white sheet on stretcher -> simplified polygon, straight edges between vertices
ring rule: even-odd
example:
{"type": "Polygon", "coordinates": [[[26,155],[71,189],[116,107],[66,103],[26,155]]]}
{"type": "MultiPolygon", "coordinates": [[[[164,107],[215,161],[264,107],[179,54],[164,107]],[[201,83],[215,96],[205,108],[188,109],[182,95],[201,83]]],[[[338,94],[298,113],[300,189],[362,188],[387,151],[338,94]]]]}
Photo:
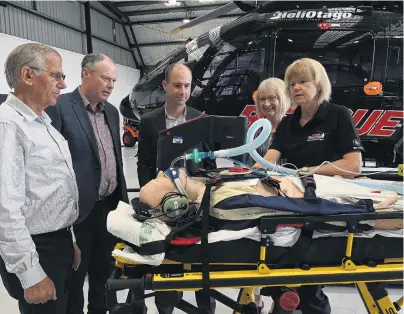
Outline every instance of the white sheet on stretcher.
{"type": "MultiPolygon", "coordinates": [[[[372,199],[375,205],[376,204],[390,198],[394,195],[397,195],[397,191],[401,183],[401,193],[402,195],[403,186],[402,182],[397,182],[374,180],[364,180],[360,179],[352,180],[348,180],[339,178],[320,175],[315,174],[314,177],[316,184],[316,195],[317,197],[343,204],[353,204],[362,199],[372,199]],[[381,189],[381,187],[385,187],[385,189],[381,189]]],[[[304,190],[300,178],[288,176],[297,188],[304,194],[304,190]]],[[[398,210],[402,210],[404,203],[403,197],[399,196],[399,197],[395,204],[388,207],[393,208],[398,210]]]]}
{"type": "MultiPolygon", "coordinates": [[[[164,240],[171,230],[166,224],[157,219],[151,219],[144,222],[139,222],[133,218],[134,212],[131,205],[120,202],[116,210],[109,212],[107,220],[107,228],[110,233],[122,239],[139,247],[144,243],[149,242],[164,240]]],[[[209,233],[208,238],[208,243],[213,243],[223,241],[231,241],[243,238],[248,238],[260,242],[261,234],[258,227],[235,231],[231,230],[223,230],[209,233]]],[[[165,254],[163,253],[152,255],[140,255],[127,246],[124,250],[114,250],[111,255],[122,257],[134,262],[156,266],[160,265],[164,261],[165,254]]],[[[282,247],[291,247],[296,243],[301,233],[300,229],[288,227],[278,228],[276,233],[269,235],[274,245],[282,247]]],[[[403,230],[394,231],[378,230],[371,230],[357,236],[370,238],[378,234],[385,237],[403,237],[403,230]]],[[[348,233],[342,232],[322,232],[318,231],[313,233],[313,238],[326,237],[344,237],[348,233]]]]}

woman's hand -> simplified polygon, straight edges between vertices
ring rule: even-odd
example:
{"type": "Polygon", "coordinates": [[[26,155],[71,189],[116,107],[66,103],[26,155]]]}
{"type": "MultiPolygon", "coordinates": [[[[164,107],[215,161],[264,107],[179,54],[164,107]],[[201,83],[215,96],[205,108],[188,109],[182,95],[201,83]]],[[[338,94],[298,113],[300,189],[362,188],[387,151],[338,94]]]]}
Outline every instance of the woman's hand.
{"type": "Polygon", "coordinates": [[[257,163],[256,163],[251,167],[254,168],[259,169],[263,169],[264,168],[261,164],[257,163]]]}
{"type": "MultiPolygon", "coordinates": [[[[267,153],[265,154],[264,159],[270,162],[275,164],[276,163],[280,160],[281,156],[281,153],[278,151],[273,149],[269,149],[267,153]]],[[[266,169],[267,168],[258,163],[253,164],[253,168],[264,169],[266,169]]]]}
{"type": "Polygon", "coordinates": [[[315,166],[309,167],[309,172],[316,171],[313,173],[328,176],[339,176],[343,178],[352,179],[360,175],[362,161],[361,152],[351,152],[344,155],[342,159],[332,162],[332,164],[324,164],[320,166],[315,166]]]}

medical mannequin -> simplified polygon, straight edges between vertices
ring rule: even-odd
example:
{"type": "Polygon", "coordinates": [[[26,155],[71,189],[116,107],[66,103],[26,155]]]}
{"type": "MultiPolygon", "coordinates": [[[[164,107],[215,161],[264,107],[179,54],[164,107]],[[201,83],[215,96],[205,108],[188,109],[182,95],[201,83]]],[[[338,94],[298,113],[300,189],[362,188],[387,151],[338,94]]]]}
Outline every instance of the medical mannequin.
{"type": "MultiPolygon", "coordinates": [[[[277,196],[278,192],[275,188],[269,187],[260,180],[248,180],[240,182],[232,182],[219,185],[212,188],[211,199],[211,205],[219,202],[224,197],[229,197],[234,195],[249,194],[255,194],[265,196],[277,196]]],[[[141,188],[139,196],[140,201],[147,204],[151,207],[159,207],[164,196],[171,192],[179,193],[173,181],[160,171],[156,179],[152,180],[141,188]]],[[[188,177],[183,169],[180,169],[180,181],[190,201],[200,203],[205,190],[205,178],[188,177]]],[[[298,198],[303,197],[303,192],[300,187],[298,178],[284,177],[276,177],[280,182],[280,187],[282,192],[289,197],[298,198]]],[[[379,197],[384,193],[377,193],[377,197],[375,196],[374,205],[375,209],[383,208],[377,211],[390,211],[387,207],[397,202],[398,198],[396,193],[392,192],[385,193],[383,199],[379,197]]],[[[400,218],[396,220],[377,220],[374,229],[403,229],[403,222],[400,218]]],[[[346,183],[337,179],[322,176],[317,178],[317,191],[321,192],[321,186],[319,186],[323,180],[327,180],[327,192],[332,193],[332,183],[342,186],[347,185],[350,190],[352,190],[352,184],[346,183]]],[[[332,197],[326,197],[318,195],[318,197],[322,197],[334,200],[332,197]]],[[[358,187],[361,191],[363,191],[363,187],[358,187]]]]}

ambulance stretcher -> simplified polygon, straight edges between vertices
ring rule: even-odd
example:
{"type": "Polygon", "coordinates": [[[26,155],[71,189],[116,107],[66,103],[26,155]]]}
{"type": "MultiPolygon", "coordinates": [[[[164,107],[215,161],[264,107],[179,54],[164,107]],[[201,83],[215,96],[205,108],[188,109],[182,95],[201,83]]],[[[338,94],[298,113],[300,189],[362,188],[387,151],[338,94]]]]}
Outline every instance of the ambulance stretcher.
{"type": "MultiPolygon", "coordinates": [[[[292,289],[306,285],[355,284],[368,313],[398,313],[403,304],[403,297],[395,301],[391,300],[386,289],[387,283],[403,281],[403,238],[400,232],[393,233],[373,231],[373,236],[366,236],[359,222],[382,219],[403,219],[402,211],[396,211],[379,213],[375,212],[331,215],[293,215],[261,217],[259,227],[261,236],[259,242],[245,238],[232,241],[208,243],[210,187],[214,184],[208,183],[201,204],[201,227],[199,237],[181,238],[181,234],[171,235],[165,249],[165,260],[161,265],[155,266],[140,264],[115,255],[115,266],[107,283],[107,296],[119,290],[129,289],[128,297],[125,303],[117,304],[110,307],[110,313],[143,313],[144,299],[154,294],[145,294],[145,290],[162,291],[189,291],[202,290],[237,313],[258,313],[253,300],[253,287],[263,287],[263,294],[266,287],[279,287],[285,292],[281,297],[282,306],[290,309],[298,307],[299,297],[292,289]],[[275,246],[270,237],[283,225],[302,227],[301,234],[297,242],[291,247],[275,246]],[[337,221],[346,221],[346,233],[329,234],[316,232],[318,226],[337,221]],[[232,300],[218,291],[221,288],[240,288],[240,292],[237,300],[232,300]],[[201,244],[195,244],[200,240],[201,244]]],[[[183,300],[176,306],[187,313],[199,313],[197,308],[183,300]]],[[[122,250],[130,244],[122,241],[115,249],[122,250]]]]}

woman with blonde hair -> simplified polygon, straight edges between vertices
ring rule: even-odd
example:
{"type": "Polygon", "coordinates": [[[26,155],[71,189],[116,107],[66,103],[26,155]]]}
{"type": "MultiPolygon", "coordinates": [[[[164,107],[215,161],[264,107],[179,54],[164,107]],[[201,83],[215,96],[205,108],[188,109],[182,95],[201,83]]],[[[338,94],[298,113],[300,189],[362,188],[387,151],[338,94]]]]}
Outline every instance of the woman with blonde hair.
{"type": "MultiPolygon", "coordinates": [[[[361,151],[363,150],[359,137],[351,116],[347,108],[343,106],[333,104],[329,102],[331,95],[331,84],[325,69],[318,61],[308,58],[303,58],[295,61],[286,69],[285,76],[286,93],[290,98],[292,104],[297,106],[295,112],[283,119],[277,128],[277,134],[264,158],[273,163],[277,163],[281,159],[297,168],[304,173],[313,173],[332,176],[337,175],[348,177],[352,177],[360,172],[362,161],[361,151]]],[[[300,297],[300,309],[303,314],[331,314],[331,307],[327,297],[322,291],[321,286],[303,286],[297,289],[300,297]]],[[[279,308],[279,301],[275,297],[275,306],[274,313],[290,313],[279,308]]],[[[269,291],[270,294],[274,297],[274,293],[269,291]]],[[[257,163],[254,167],[261,167],[257,163]]],[[[266,294],[263,289],[261,294],[266,294]]]]}
{"type": "Polygon", "coordinates": [[[277,129],[277,135],[264,158],[276,164],[281,158],[305,172],[310,172],[314,170],[316,174],[329,175],[340,175],[346,177],[352,177],[360,172],[362,161],[361,152],[363,148],[352,118],[346,106],[336,105],[329,102],[331,95],[331,84],[325,69],[318,61],[308,58],[303,58],[293,62],[287,69],[285,75],[286,95],[290,97],[292,105],[297,106],[293,114],[282,120],[277,129]],[[326,160],[330,163],[323,164],[326,160]]]}
{"type": "MultiPolygon", "coordinates": [[[[258,119],[264,118],[270,120],[272,128],[271,131],[271,136],[259,147],[255,150],[263,157],[267,152],[274,138],[277,127],[290,107],[290,101],[285,92],[286,90],[284,81],[278,78],[268,78],[261,82],[257,90],[255,100],[256,114],[258,119]]],[[[260,314],[264,306],[260,295],[260,289],[256,288],[255,293],[255,301],[260,314]]],[[[247,164],[250,166],[254,165],[255,161],[249,154],[247,160],[247,164]]],[[[258,136],[259,132],[255,135],[258,136]]]]}
{"type": "MultiPolygon", "coordinates": [[[[290,106],[289,98],[285,92],[285,84],[280,78],[269,78],[262,81],[259,86],[256,93],[255,102],[256,112],[258,119],[265,118],[271,122],[272,128],[271,135],[261,146],[257,148],[257,152],[262,156],[266,154],[275,136],[276,128],[286,113],[290,106]]],[[[256,162],[248,155],[247,162],[246,163],[251,166],[256,162]]]]}

